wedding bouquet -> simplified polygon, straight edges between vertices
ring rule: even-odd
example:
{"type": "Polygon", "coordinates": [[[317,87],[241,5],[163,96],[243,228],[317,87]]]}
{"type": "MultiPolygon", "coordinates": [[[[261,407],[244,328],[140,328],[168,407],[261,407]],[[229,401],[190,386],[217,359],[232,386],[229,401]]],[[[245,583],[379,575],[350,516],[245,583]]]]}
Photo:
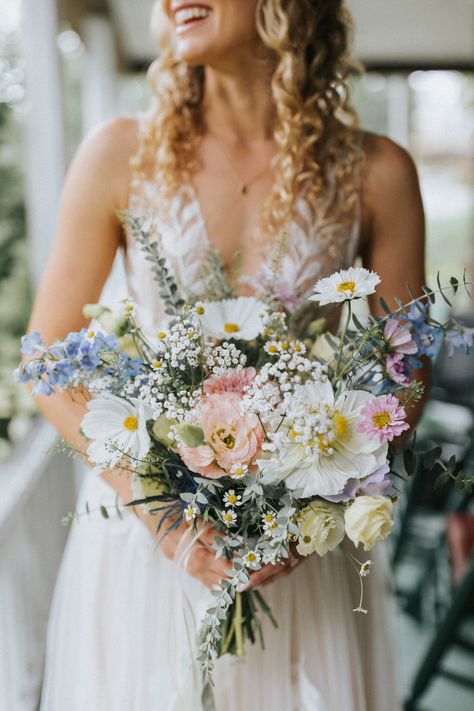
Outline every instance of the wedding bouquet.
{"type": "MultiPolygon", "coordinates": [[[[323,556],[338,548],[351,560],[361,580],[361,595],[354,611],[364,612],[362,578],[370,571],[371,561],[359,562],[347,541],[368,551],[388,536],[392,527],[394,502],[391,440],[410,428],[406,420],[408,408],[422,396],[423,386],[414,378],[422,356],[435,354],[443,340],[454,346],[472,347],[474,332],[451,320],[441,325],[430,317],[427,306],[436,296],[432,289],[391,311],[382,299],[385,318],[370,317],[364,326],[353,313],[352,303],[375,292],[380,277],[362,268],[348,268],[318,281],[311,299],[321,305],[338,303],[345,308],[345,324],[339,337],[325,332],[323,320],[314,321],[302,338],[292,334],[289,316],[274,298],[267,303],[250,296],[183,303],[178,287],[156,247],[147,246],[168,316],[166,326],[153,335],[143,333],[135,304],[125,298],[118,313],[96,304],[85,307],[85,315],[96,320],[94,328],[74,333],[48,347],[37,332],[23,337],[23,353],[31,357],[17,371],[18,380],[34,383],[34,394],[51,394],[59,389],[87,396],[87,410],[81,430],[90,443],[87,452],[89,460],[104,468],[119,466],[133,471],[133,506],[143,506],[158,517],[157,532],[163,536],[185,522],[190,535],[198,537],[206,521],[215,526],[214,554],[231,562],[230,572],[218,589],[211,589],[198,640],[199,662],[209,678],[215,658],[227,652],[242,654],[245,639],[262,639],[260,613],[277,622],[258,589],[245,590],[253,570],[312,554],[323,556]]],[[[437,291],[445,298],[447,290],[456,291],[460,284],[455,279],[437,291]]],[[[458,477],[454,463],[442,464],[444,475],[458,477]]]]}

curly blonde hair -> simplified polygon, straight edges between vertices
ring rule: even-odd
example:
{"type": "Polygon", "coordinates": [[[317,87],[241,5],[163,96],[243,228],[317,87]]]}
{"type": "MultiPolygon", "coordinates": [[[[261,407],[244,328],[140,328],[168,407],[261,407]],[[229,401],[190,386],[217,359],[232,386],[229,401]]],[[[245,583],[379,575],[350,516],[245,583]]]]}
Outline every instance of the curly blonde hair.
{"type": "MultiPolygon", "coordinates": [[[[272,233],[280,231],[292,216],[297,199],[303,191],[315,218],[330,211],[342,214],[352,209],[357,193],[355,173],[362,156],[357,128],[357,117],[349,102],[348,74],[356,66],[348,56],[351,22],[343,0],[257,0],[256,27],[263,44],[272,51],[276,58],[271,85],[275,111],[274,135],[278,150],[273,162],[274,180],[272,192],[262,209],[261,226],[272,233]]],[[[202,66],[190,66],[176,58],[171,47],[161,39],[163,50],[149,68],[148,75],[153,91],[153,98],[145,131],[141,134],[139,148],[134,160],[135,180],[140,181],[151,166],[162,197],[168,200],[199,166],[195,150],[196,138],[205,131],[202,109],[206,69],[202,66]]]]}

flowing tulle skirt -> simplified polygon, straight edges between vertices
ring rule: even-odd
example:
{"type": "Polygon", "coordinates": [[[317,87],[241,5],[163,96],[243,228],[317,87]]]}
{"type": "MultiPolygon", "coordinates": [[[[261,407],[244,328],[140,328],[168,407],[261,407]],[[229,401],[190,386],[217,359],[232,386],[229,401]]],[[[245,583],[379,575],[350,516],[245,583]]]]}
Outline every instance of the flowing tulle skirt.
{"type": "MultiPolygon", "coordinates": [[[[84,510],[87,501],[91,514],[73,523],[56,588],[49,625],[46,669],[41,711],[201,711],[210,707],[201,704],[195,668],[192,664],[195,627],[209,591],[175,564],[166,559],[138,518],[127,510],[120,517],[111,510],[108,521],[97,510],[101,504],[113,506],[116,495],[98,475],[89,473],[82,489],[78,510],[84,510]]],[[[365,605],[369,610],[367,616],[351,612],[358,602],[358,577],[345,556],[333,553],[323,558],[311,556],[289,576],[261,589],[280,625],[276,630],[264,620],[266,650],[248,644],[244,660],[227,655],[216,663],[214,696],[216,711],[247,711],[251,709],[278,711],[394,711],[398,708],[391,643],[391,610],[389,582],[383,553],[372,552],[375,565],[366,583],[365,605]]]]}

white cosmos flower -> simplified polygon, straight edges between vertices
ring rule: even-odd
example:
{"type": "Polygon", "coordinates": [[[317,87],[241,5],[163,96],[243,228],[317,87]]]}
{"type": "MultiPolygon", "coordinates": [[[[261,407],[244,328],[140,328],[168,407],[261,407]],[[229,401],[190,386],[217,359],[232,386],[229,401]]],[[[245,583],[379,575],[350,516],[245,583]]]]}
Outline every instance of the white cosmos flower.
{"type": "Polygon", "coordinates": [[[337,303],[358,298],[364,297],[375,292],[375,288],[380,282],[380,278],[377,273],[363,268],[352,267],[338,271],[328,277],[320,279],[316,284],[313,295],[308,299],[312,301],[317,301],[322,305],[333,303],[337,303]]]}
{"type": "Polygon", "coordinates": [[[203,312],[200,316],[203,332],[209,337],[219,339],[227,339],[232,338],[246,340],[253,340],[264,331],[263,315],[266,310],[265,304],[254,297],[237,297],[239,298],[210,302],[205,302],[201,304],[203,312]]]}
{"type": "Polygon", "coordinates": [[[147,419],[151,418],[151,409],[139,400],[129,401],[111,394],[105,394],[100,397],[91,400],[87,403],[88,413],[84,416],[81,426],[85,436],[93,441],[89,446],[87,452],[90,459],[97,464],[109,466],[118,462],[124,452],[140,460],[144,458],[150,449],[150,439],[146,427],[147,419]]]}
{"type": "Polygon", "coordinates": [[[307,403],[308,413],[324,412],[331,421],[332,432],[326,436],[316,435],[314,446],[289,442],[277,459],[273,458],[267,462],[268,472],[263,461],[259,462],[264,474],[274,478],[285,479],[289,489],[298,491],[301,498],[334,495],[342,491],[348,479],[352,478],[359,479],[370,475],[386,462],[388,444],[383,444],[358,432],[356,427],[361,418],[361,410],[367,402],[376,397],[370,393],[361,390],[345,391],[335,399],[333,388],[329,381],[319,383],[309,383],[302,386],[299,393],[300,398],[307,403]]]}

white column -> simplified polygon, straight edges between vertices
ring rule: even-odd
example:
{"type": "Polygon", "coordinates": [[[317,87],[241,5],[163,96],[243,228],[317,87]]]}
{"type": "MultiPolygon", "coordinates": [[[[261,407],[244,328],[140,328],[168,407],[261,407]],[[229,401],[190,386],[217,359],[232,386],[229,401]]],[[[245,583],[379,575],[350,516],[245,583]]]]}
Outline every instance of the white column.
{"type": "Polygon", "coordinates": [[[388,105],[387,109],[388,115],[388,119],[387,132],[389,137],[404,147],[409,148],[409,87],[406,78],[400,74],[394,74],[388,78],[388,105]]]}
{"type": "Polygon", "coordinates": [[[32,276],[35,286],[45,266],[55,227],[58,203],[63,181],[65,166],[64,129],[60,61],[57,45],[57,23],[56,2],[52,0],[23,0],[24,53],[26,64],[26,86],[29,105],[26,126],[27,133],[26,150],[26,195],[32,276]]]}
{"type": "Polygon", "coordinates": [[[83,38],[86,48],[86,67],[83,75],[82,88],[82,113],[83,133],[85,134],[97,124],[110,119],[117,115],[118,111],[117,92],[117,55],[114,35],[110,20],[104,16],[91,14],[85,17],[83,23],[83,38]]]}

